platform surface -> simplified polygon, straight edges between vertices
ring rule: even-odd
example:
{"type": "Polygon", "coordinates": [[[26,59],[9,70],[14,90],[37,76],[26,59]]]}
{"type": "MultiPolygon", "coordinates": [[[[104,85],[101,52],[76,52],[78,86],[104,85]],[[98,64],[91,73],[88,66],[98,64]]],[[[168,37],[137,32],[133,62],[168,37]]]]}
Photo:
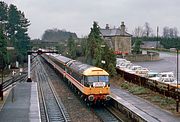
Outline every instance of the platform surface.
{"type": "Polygon", "coordinates": [[[10,91],[9,95],[6,100],[5,103],[0,112],[0,122],[39,122],[41,121],[40,117],[40,113],[38,97],[37,87],[37,83],[33,82],[30,83],[24,82],[20,83],[16,83],[18,84],[10,91]]]}
{"type": "Polygon", "coordinates": [[[133,95],[130,93],[122,89],[116,88],[115,86],[111,86],[111,90],[112,96],[113,97],[122,104],[126,105],[130,110],[134,110],[135,112],[141,116],[146,118],[149,121],[166,122],[180,122],[180,116],[176,116],[167,111],[163,110],[157,106],[154,105],[143,99],[133,95]]]}

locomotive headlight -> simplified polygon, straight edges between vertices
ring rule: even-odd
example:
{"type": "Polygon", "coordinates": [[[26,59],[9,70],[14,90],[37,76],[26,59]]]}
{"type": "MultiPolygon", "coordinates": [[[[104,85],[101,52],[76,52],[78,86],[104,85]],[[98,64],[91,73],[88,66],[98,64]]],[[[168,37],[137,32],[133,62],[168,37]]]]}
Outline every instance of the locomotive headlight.
{"type": "Polygon", "coordinates": [[[94,99],[94,95],[90,95],[89,97],[88,95],[88,100],[91,101],[95,100],[94,99]]]}
{"type": "Polygon", "coordinates": [[[110,95],[106,95],[106,98],[105,98],[108,102],[111,98],[110,95]]]}

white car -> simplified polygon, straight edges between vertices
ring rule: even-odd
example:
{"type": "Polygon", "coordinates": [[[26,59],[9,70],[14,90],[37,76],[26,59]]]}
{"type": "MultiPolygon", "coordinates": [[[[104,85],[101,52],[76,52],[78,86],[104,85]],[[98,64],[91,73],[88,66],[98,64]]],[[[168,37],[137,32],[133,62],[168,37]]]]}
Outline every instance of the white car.
{"type": "Polygon", "coordinates": [[[159,78],[158,82],[159,81],[166,83],[171,83],[175,82],[175,80],[173,72],[162,72],[158,74],[159,78]]]}
{"type": "Polygon", "coordinates": [[[162,73],[154,74],[154,77],[149,77],[149,79],[155,80],[161,82],[169,84],[174,84],[178,81],[175,80],[173,72],[160,72],[162,73]]]}
{"type": "Polygon", "coordinates": [[[116,67],[122,64],[122,63],[127,62],[127,60],[122,58],[116,58],[116,67]]]}
{"type": "Polygon", "coordinates": [[[143,68],[136,70],[135,74],[143,77],[147,77],[148,75],[149,70],[146,68],[143,68]]]}
{"type": "Polygon", "coordinates": [[[160,73],[157,72],[151,71],[149,72],[147,77],[152,80],[159,80],[159,75],[158,74],[160,73]]]}
{"type": "Polygon", "coordinates": [[[137,66],[131,65],[129,67],[124,70],[129,73],[133,74],[137,73],[135,72],[142,69],[142,67],[140,66],[135,65],[137,66]]]}
{"type": "Polygon", "coordinates": [[[117,68],[121,69],[122,70],[123,70],[130,64],[132,63],[130,61],[126,61],[124,62],[120,63],[122,64],[117,65],[117,68]]]}

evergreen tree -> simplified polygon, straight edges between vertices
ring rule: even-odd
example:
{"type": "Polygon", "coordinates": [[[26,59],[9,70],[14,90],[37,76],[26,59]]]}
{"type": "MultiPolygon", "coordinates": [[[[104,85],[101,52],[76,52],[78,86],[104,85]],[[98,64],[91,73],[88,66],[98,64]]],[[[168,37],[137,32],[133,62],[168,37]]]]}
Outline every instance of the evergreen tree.
{"type": "Polygon", "coordinates": [[[4,2],[0,1],[0,22],[3,23],[1,22],[6,22],[8,17],[7,15],[8,5],[4,2]]]}
{"type": "Polygon", "coordinates": [[[15,6],[11,4],[9,8],[8,15],[8,35],[11,41],[11,42],[15,47],[17,51],[17,58],[20,63],[23,63],[21,62],[26,61],[27,57],[27,51],[30,47],[29,40],[30,42],[30,39],[27,32],[28,31],[28,27],[30,24],[30,23],[25,17],[24,13],[18,10],[17,10],[16,6],[15,6]]]}
{"type": "Polygon", "coordinates": [[[6,48],[7,44],[7,39],[4,33],[3,25],[1,23],[0,26],[0,64],[1,68],[4,68],[5,64],[7,61],[7,52],[6,48]]]}
{"type": "Polygon", "coordinates": [[[85,56],[86,56],[86,62],[92,65],[103,68],[104,69],[109,72],[109,74],[113,76],[116,72],[115,70],[116,58],[115,54],[114,54],[112,49],[110,49],[102,38],[101,35],[98,24],[95,22],[94,22],[87,40],[87,44],[85,56]]]}
{"type": "Polygon", "coordinates": [[[93,28],[92,26],[91,31],[88,37],[87,42],[86,55],[86,59],[87,63],[97,66],[101,65],[100,64],[99,62],[101,58],[101,52],[102,52],[100,47],[103,40],[101,38],[98,24],[96,23],[98,22],[94,22],[93,24],[93,28]]]}
{"type": "Polygon", "coordinates": [[[105,62],[105,64],[103,68],[109,72],[111,76],[114,76],[116,73],[115,67],[116,65],[116,55],[115,55],[113,50],[109,48],[107,44],[105,42],[103,45],[103,49],[102,58],[105,62]]]}
{"type": "Polygon", "coordinates": [[[142,51],[140,51],[140,46],[142,42],[142,40],[140,39],[136,39],[134,43],[133,52],[137,54],[138,54],[142,51]]]}
{"type": "Polygon", "coordinates": [[[17,33],[15,35],[16,40],[18,40],[17,44],[16,44],[19,54],[20,58],[21,56],[22,58],[21,63],[22,61],[22,60],[27,59],[26,57],[28,56],[26,55],[28,50],[30,47],[30,42],[29,44],[30,39],[27,32],[28,30],[28,28],[27,28],[30,24],[29,22],[25,17],[24,13],[22,13],[19,11],[20,20],[19,27],[17,29],[17,33]]]}
{"type": "Polygon", "coordinates": [[[19,10],[18,12],[17,7],[11,4],[9,7],[8,14],[8,37],[9,37],[11,41],[15,42],[16,40],[15,39],[15,35],[17,31],[17,29],[20,27],[18,27],[20,23],[20,19],[19,10]]]}
{"type": "Polygon", "coordinates": [[[74,40],[72,36],[70,36],[70,38],[68,40],[68,45],[67,43],[68,49],[68,55],[69,57],[74,59],[76,56],[76,45],[74,40]]]}
{"type": "Polygon", "coordinates": [[[58,51],[59,54],[66,55],[64,54],[66,47],[64,45],[66,44],[59,44],[55,46],[57,51],[58,51]]]}
{"type": "Polygon", "coordinates": [[[7,54],[6,50],[4,53],[4,48],[6,49],[4,46],[8,44],[8,46],[14,46],[15,48],[15,52],[17,52],[19,61],[21,61],[21,62],[25,59],[27,59],[26,53],[27,55],[27,51],[29,48],[29,41],[30,39],[27,32],[28,30],[29,22],[25,17],[24,13],[19,10],[18,10],[16,6],[11,4],[8,8],[8,6],[5,2],[1,2],[0,0],[0,28],[1,33],[0,37],[1,41],[1,54],[5,55],[6,55],[5,58],[6,59],[2,58],[6,61],[8,61],[8,63],[11,63],[7,60],[9,59],[11,54],[7,54]],[[3,48],[2,46],[3,44],[3,48]],[[6,51],[6,54],[5,53],[6,51]]]}
{"type": "Polygon", "coordinates": [[[0,1],[0,22],[1,24],[4,28],[4,32],[7,32],[5,31],[7,27],[7,21],[8,17],[7,13],[8,9],[8,5],[4,2],[0,1]]]}

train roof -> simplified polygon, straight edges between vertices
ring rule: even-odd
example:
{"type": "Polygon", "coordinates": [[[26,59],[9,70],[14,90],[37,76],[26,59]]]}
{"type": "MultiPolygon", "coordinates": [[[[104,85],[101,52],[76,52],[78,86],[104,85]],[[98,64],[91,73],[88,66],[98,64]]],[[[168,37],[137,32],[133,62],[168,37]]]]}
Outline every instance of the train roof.
{"type": "Polygon", "coordinates": [[[57,54],[55,55],[51,55],[51,56],[60,62],[64,65],[66,65],[71,69],[79,73],[80,74],[88,76],[99,75],[109,75],[106,71],[100,68],[96,67],[86,64],[83,63],[72,59],[66,57],[61,55],[57,55],[57,54]]]}
{"type": "Polygon", "coordinates": [[[97,76],[101,75],[101,76],[105,75],[109,75],[106,71],[100,68],[96,67],[91,67],[87,69],[83,72],[83,75],[90,76],[99,75],[97,76]]]}
{"type": "Polygon", "coordinates": [[[79,74],[88,75],[86,76],[90,75],[88,76],[97,75],[109,75],[106,71],[100,68],[92,66],[87,64],[83,64],[82,62],[76,61],[75,60],[73,61],[68,63],[68,66],[75,71],[77,71],[79,74]]]}
{"type": "Polygon", "coordinates": [[[57,59],[59,61],[65,65],[66,63],[72,60],[72,59],[66,57],[61,55],[54,55],[53,57],[57,59]]]}

